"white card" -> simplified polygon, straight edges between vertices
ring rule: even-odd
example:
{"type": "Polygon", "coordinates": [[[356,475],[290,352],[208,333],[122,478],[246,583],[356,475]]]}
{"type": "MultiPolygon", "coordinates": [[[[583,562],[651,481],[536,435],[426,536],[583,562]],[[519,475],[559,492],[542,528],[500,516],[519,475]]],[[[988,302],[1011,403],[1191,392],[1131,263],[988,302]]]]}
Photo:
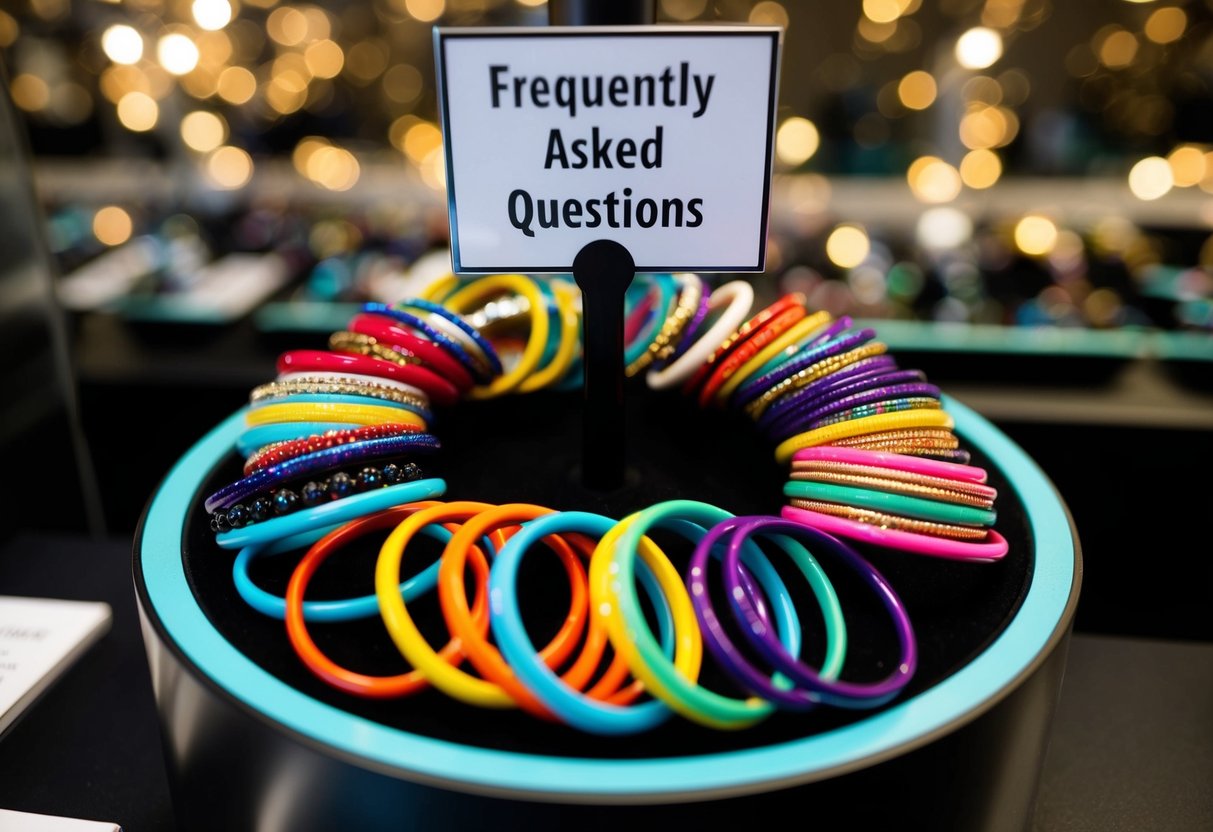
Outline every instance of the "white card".
{"type": "Polygon", "coordinates": [[[0,596],[0,734],[68,667],[108,630],[111,620],[111,608],[103,603],[53,600],[6,596],[0,596]]]}
{"type": "Polygon", "coordinates": [[[4,832],[122,832],[121,827],[112,823],[81,820],[42,815],[0,809],[0,829],[4,832]]]}

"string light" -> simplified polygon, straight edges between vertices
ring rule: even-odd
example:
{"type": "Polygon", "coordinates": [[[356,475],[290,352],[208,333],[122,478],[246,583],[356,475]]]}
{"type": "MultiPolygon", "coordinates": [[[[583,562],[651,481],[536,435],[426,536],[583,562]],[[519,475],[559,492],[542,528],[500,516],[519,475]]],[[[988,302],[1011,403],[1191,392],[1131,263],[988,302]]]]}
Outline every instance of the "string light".
{"type": "Polygon", "coordinates": [[[141,35],[131,26],[119,24],[108,27],[103,34],[101,40],[102,50],[109,59],[117,64],[132,65],[138,62],[142,58],[144,50],[144,43],[141,35]]]}
{"type": "Polygon", "coordinates": [[[990,67],[1001,57],[1003,50],[1002,36],[996,31],[986,27],[974,27],[963,33],[956,43],[955,52],[956,58],[962,67],[969,69],[984,69],[990,67]]]}

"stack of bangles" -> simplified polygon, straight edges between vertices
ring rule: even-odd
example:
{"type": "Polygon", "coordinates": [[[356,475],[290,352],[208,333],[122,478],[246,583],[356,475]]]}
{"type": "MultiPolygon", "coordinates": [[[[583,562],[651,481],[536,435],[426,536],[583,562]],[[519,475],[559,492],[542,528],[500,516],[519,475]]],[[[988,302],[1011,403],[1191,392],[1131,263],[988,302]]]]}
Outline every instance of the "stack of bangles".
{"type": "Polygon", "coordinates": [[[246,460],[242,477],[203,502],[220,547],[238,551],[233,568],[237,591],[255,610],[285,621],[290,643],[316,677],[350,694],[374,698],[402,697],[429,686],[481,708],[514,708],[598,734],[626,734],[653,728],[674,713],[718,730],[746,728],[778,709],[869,708],[885,703],[908,685],[917,664],[916,644],[905,606],[878,571],[837,537],[848,537],[903,551],[959,560],[994,561],[1004,556],[1008,544],[993,528],[995,491],[961,448],[935,388],[919,372],[899,370],[873,332],[807,309],[803,297],[789,294],[752,316],[753,289],[740,280],[713,289],[698,275],[641,275],[627,295],[626,371],[656,389],[678,387],[705,407],[729,407],[754,421],[791,468],[783,516],[739,517],[705,503],[679,499],[654,505],[619,521],[593,514],[521,504],[439,502],[447,483],[422,472],[423,457],[437,449],[431,405],[580,384],[580,301],[573,283],[511,275],[437,281],[419,298],[367,306],[321,350],[298,350],[280,356],[278,378],[253,390],[237,448],[246,460]],[[860,683],[841,680],[848,635],[839,599],[817,557],[827,563],[855,572],[889,614],[901,654],[885,679],[860,683]],[[379,616],[411,670],[399,676],[369,676],[339,666],[317,649],[307,625],[379,616]],[[521,557],[540,541],[560,559],[572,600],[560,629],[542,650],[533,646],[524,626],[516,578],[521,557]],[[342,600],[304,601],[307,586],[321,563],[350,542],[374,532],[386,533],[375,568],[375,594],[342,600]],[[801,613],[768,555],[782,551],[808,583],[824,624],[820,667],[805,664],[801,613]],[[253,559],[306,548],[282,598],[257,587],[248,576],[253,559]],[[419,633],[406,604],[436,587],[451,641],[436,651],[419,633]],[[420,533],[444,543],[441,558],[402,583],[401,566],[410,541],[420,533]],[[685,538],[695,548],[684,576],[647,534],[655,528],[685,538]],[[712,659],[747,698],[732,698],[698,685],[705,643],[712,659]],[[655,614],[646,616],[635,584],[639,581],[655,614]]]}

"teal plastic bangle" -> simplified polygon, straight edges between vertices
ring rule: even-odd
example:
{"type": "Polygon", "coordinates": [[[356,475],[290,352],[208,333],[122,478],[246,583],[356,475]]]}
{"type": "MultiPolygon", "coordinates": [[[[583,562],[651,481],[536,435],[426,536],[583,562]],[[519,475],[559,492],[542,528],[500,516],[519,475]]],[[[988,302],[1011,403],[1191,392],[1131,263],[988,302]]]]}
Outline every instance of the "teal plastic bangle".
{"type": "Polygon", "coordinates": [[[794,498],[815,500],[870,509],[900,516],[936,522],[977,526],[991,526],[995,523],[997,514],[995,510],[952,504],[875,490],[798,480],[786,482],[784,489],[785,496],[794,498]]]}
{"type": "Polygon", "coordinates": [[[371,513],[402,504],[435,498],[445,494],[446,482],[438,478],[430,478],[369,491],[219,534],[215,537],[218,545],[227,549],[237,549],[252,545],[268,543],[276,539],[306,533],[321,527],[349,521],[371,513]]]}
{"type": "Polygon", "coordinates": [[[296,422],[261,425],[247,429],[236,440],[237,451],[246,458],[261,448],[279,441],[285,441],[322,434],[331,430],[357,429],[360,425],[350,423],[330,422],[296,422]]]}
{"type": "MultiPolygon", "coordinates": [[[[565,722],[586,732],[607,735],[621,735],[647,731],[665,721],[673,713],[661,701],[653,700],[630,706],[621,706],[593,699],[567,685],[539,657],[523,623],[517,597],[517,573],[519,564],[528,549],[550,534],[578,532],[600,539],[616,524],[616,520],[585,512],[563,512],[544,516],[524,524],[494,559],[489,584],[493,634],[503,656],[523,683],[552,713],[565,722]]],[[[663,655],[670,657],[674,652],[674,623],[668,602],[651,571],[641,561],[638,576],[656,611],[663,655]]]]}
{"type": "MultiPolygon", "coordinates": [[[[616,596],[620,613],[643,661],[669,694],[676,699],[689,711],[697,714],[714,727],[736,729],[747,727],[771,714],[775,706],[757,696],[743,701],[713,692],[687,679],[661,651],[643,615],[635,585],[635,560],[640,540],[651,528],[658,527],[673,531],[694,542],[706,535],[709,528],[735,515],[703,502],[676,500],[657,504],[637,513],[619,539],[612,554],[612,568],[617,569],[619,585],[616,596]]],[[[760,548],[747,539],[741,559],[755,577],[773,607],[773,616],[780,640],[790,654],[799,655],[801,643],[800,622],[786,586],[760,548]]],[[[788,679],[778,675],[772,680],[782,687],[792,687],[788,679]]]]}
{"type": "Polygon", "coordinates": [[[659,291],[658,301],[654,305],[654,313],[633,342],[625,346],[625,366],[634,362],[643,355],[664,323],[672,312],[677,302],[679,285],[671,273],[654,274],[647,281],[659,291]]]}

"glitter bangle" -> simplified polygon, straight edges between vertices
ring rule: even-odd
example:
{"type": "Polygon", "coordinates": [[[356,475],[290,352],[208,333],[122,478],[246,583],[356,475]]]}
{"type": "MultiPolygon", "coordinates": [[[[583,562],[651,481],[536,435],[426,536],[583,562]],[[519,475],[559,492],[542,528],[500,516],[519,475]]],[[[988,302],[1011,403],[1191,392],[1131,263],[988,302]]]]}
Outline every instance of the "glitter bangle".
{"type": "Polygon", "coordinates": [[[295,350],[284,354],[278,358],[277,369],[281,373],[321,371],[353,373],[398,381],[421,389],[435,402],[442,405],[454,404],[460,393],[450,381],[419,365],[399,365],[369,356],[353,355],[314,350],[295,350]]]}
{"type": "Polygon", "coordinates": [[[397,423],[393,424],[365,426],[351,430],[333,430],[296,439],[278,442],[265,446],[247,457],[244,467],[245,475],[299,456],[325,449],[371,439],[378,439],[419,432],[421,429],[416,426],[397,423]]]}
{"type": "Polygon", "coordinates": [[[732,379],[735,374],[761,350],[806,316],[807,313],[802,303],[788,306],[754,329],[748,337],[738,343],[732,352],[720,362],[704,383],[699,392],[699,404],[703,407],[714,401],[719,404],[723,402],[723,396],[720,395],[726,382],[732,379]]]}
{"type": "Polygon", "coordinates": [[[446,306],[454,312],[462,313],[500,294],[515,294],[523,296],[529,304],[530,331],[520,359],[510,371],[496,377],[483,386],[474,388],[469,394],[472,398],[490,398],[514,391],[539,365],[547,345],[550,324],[545,302],[542,293],[534,281],[520,275],[494,275],[476,281],[460,288],[445,299],[446,306]]]}
{"type": "Polygon", "coordinates": [[[764,347],[742,365],[723,385],[717,395],[719,402],[727,401],[742,383],[754,376],[759,369],[793,345],[811,341],[821,334],[830,323],[831,317],[828,312],[818,311],[807,315],[764,347]]]}
{"type": "Polygon", "coordinates": [[[945,559],[981,562],[994,562],[1004,557],[1008,550],[1008,542],[996,530],[990,529],[984,542],[959,541],[894,529],[887,529],[849,519],[789,506],[785,506],[780,513],[787,520],[817,529],[828,534],[856,540],[891,549],[945,559]]]}
{"type": "Polygon", "coordinates": [[[500,360],[490,342],[474,327],[470,324],[458,313],[430,300],[413,297],[397,303],[397,307],[425,311],[444,318],[461,330],[469,337],[475,346],[474,352],[478,351],[480,355],[489,366],[492,375],[500,375],[503,371],[500,360]]]}
{"type": "Polygon", "coordinates": [[[940,523],[974,526],[991,526],[996,520],[996,512],[990,509],[955,504],[868,488],[851,487],[822,482],[793,480],[785,483],[784,494],[789,497],[820,501],[869,509],[888,514],[940,523]]]}
{"type": "Polygon", "coordinates": [[[294,403],[286,402],[268,404],[249,409],[245,413],[245,423],[250,427],[282,422],[299,422],[332,421],[362,425],[400,423],[426,427],[426,421],[413,412],[390,406],[373,404],[321,403],[294,403]]]}
{"type": "Polygon", "coordinates": [[[711,306],[711,292],[708,283],[696,274],[683,273],[678,276],[694,280],[699,287],[700,292],[697,306],[687,325],[671,351],[666,357],[657,359],[652,368],[659,371],[683,355],[697,339],[701,329],[709,314],[711,306]]]}
{"type": "Polygon", "coordinates": [[[984,541],[988,535],[988,529],[920,520],[852,506],[796,498],[789,501],[789,505],[796,508],[844,518],[886,529],[893,529],[960,540],[975,541],[984,541]]]}
{"type": "Polygon", "coordinates": [[[973,486],[941,478],[919,478],[914,475],[902,475],[913,479],[904,479],[876,474],[881,469],[874,469],[863,466],[849,466],[851,471],[825,470],[801,470],[795,467],[799,463],[795,463],[790,478],[796,481],[810,481],[873,489],[912,496],[917,496],[981,508],[989,509],[993,507],[994,497],[991,493],[976,493],[967,489],[973,486]]]}
{"type": "Polygon", "coordinates": [[[646,382],[651,389],[666,389],[676,386],[692,376],[708,358],[729,336],[744,319],[753,303],[754,294],[752,286],[744,281],[732,281],[721,286],[711,294],[710,310],[724,309],[714,323],[679,357],[660,370],[650,371],[646,376],[646,382]]]}
{"type": "Polygon", "coordinates": [[[728,335],[707,358],[682,389],[685,394],[690,394],[707,382],[716,368],[757,331],[790,308],[799,307],[803,310],[805,299],[801,293],[792,293],[783,296],[769,306],[765,307],[728,335]]]}
{"type": "Polygon", "coordinates": [[[798,451],[793,457],[794,462],[811,462],[822,461],[874,466],[926,476],[946,478],[974,483],[985,483],[988,473],[980,467],[904,457],[897,454],[833,447],[816,447],[798,451]]]}
{"type": "Polygon", "coordinates": [[[375,339],[379,343],[403,353],[415,356],[420,364],[443,376],[463,392],[476,383],[471,373],[440,346],[407,330],[393,319],[383,316],[362,313],[353,317],[348,325],[354,333],[375,339]]]}
{"type": "Polygon", "coordinates": [[[491,378],[491,371],[486,362],[473,357],[463,344],[453,338],[446,332],[434,326],[428,321],[403,309],[380,303],[367,303],[362,306],[363,313],[389,318],[417,332],[438,346],[465,368],[468,373],[482,383],[491,378]]]}
{"type": "Polygon", "coordinates": [[[673,352],[675,343],[698,308],[702,289],[698,281],[690,279],[688,275],[679,275],[678,281],[682,288],[672,313],[666,320],[644,353],[628,365],[625,372],[628,377],[634,376],[647,369],[657,361],[673,352]]]}
{"type": "MultiPolygon", "coordinates": [[[[749,407],[758,401],[772,400],[783,394],[774,392],[791,389],[793,381],[831,361],[869,344],[875,334],[870,328],[845,334],[802,351],[793,358],[781,364],[772,371],[751,380],[740,387],[735,396],[735,404],[749,407]]],[[[859,358],[865,358],[883,354],[884,350],[870,351],[859,358]]],[[[821,376],[812,374],[810,381],[821,376]]]]}
{"type": "Polygon", "coordinates": [[[428,410],[429,401],[427,397],[404,392],[383,385],[299,380],[301,381],[275,381],[260,385],[250,393],[250,402],[254,404],[295,395],[310,395],[315,394],[360,396],[409,405],[415,408],[428,410]]]}
{"type": "Polygon", "coordinates": [[[943,410],[913,410],[904,412],[879,414],[811,430],[789,438],[778,445],[775,452],[776,460],[781,463],[787,463],[795,452],[803,448],[832,443],[842,439],[858,437],[884,430],[911,428],[942,428],[949,431],[955,426],[952,418],[943,410]]]}
{"type": "Polygon", "coordinates": [[[864,402],[813,421],[806,425],[802,430],[812,430],[878,414],[893,413],[915,410],[941,410],[941,404],[938,398],[927,396],[914,396],[890,399],[879,397],[880,391],[873,391],[874,401],[864,402]]]}
{"type": "Polygon", "coordinates": [[[379,342],[376,338],[362,333],[346,331],[338,331],[331,334],[328,341],[328,347],[330,351],[370,356],[401,365],[421,363],[420,359],[411,353],[399,351],[379,342]]]}
{"type": "Polygon", "coordinates": [[[913,370],[897,370],[894,363],[887,355],[861,360],[813,382],[784,397],[767,409],[758,421],[758,425],[769,437],[788,432],[788,427],[802,421],[804,415],[840,397],[902,384],[924,384],[922,374],[913,370]]]}

